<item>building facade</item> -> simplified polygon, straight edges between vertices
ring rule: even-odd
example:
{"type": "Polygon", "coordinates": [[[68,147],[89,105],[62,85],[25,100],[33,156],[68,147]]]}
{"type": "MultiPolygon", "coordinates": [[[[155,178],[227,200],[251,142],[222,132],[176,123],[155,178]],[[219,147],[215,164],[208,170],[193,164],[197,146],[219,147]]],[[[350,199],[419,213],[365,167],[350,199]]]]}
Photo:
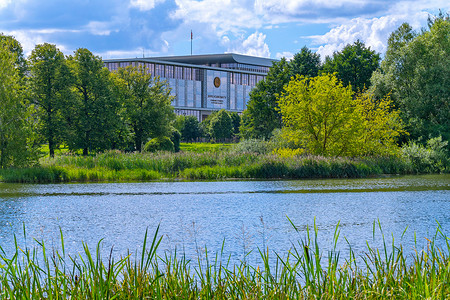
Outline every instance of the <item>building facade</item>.
{"type": "Polygon", "coordinates": [[[171,89],[171,93],[174,97],[172,104],[177,115],[195,115],[201,122],[214,111],[224,109],[240,113],[245,109],[249,99],[249,94],[251,90],[260,80],[264,79],[274,60],[270,59],[234,54],[220,54],[218,55],[203,55],[124,59],[114,59],[104,60],[104,64],[110,71],[114,71],[121,67],[134,66],[142,66],[152,74],[168,82],[171,89]]]}

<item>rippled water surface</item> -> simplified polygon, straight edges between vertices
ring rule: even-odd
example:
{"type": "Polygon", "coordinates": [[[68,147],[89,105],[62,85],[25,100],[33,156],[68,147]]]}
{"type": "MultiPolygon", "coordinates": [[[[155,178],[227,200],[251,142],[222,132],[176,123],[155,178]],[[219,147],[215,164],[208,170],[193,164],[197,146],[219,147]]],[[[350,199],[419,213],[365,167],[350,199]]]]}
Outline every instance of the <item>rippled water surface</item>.
{"type": "Polygon", "coordinates": [[[438,221],[443,232],[450,236],[450,175],[435,175],[342,180],[259,181],[183,182],[70,184],[31,185],[23,184],[0,184],[0,245],[8,254],[13,250],[15,234],[20,245],[33,246],[33,239],[44,240],[47,246],[58,248],[60,228],[63,233],[67,251],[72,254],[82,251],[82,240],[92,247],[103,238],[102,249],[107,254],[113,245],[116,257],[140,248],[146,228],[152,233],[160,223],[160,232],[164,235],[161,250],[181,249],[190,257],[195,257],[197,248],[207,247],[210,252],[218,252],[225,241],[225,254],[236,260],[242,259],[244,252],[267,246],[278,253],[286,253],[292,244],[305,238],[307,225],[312,225],[315,217],[319,233],[319,240],[324,250],[329,249],[337,222],[342,235],[338,247],[344,251],[348,247],[343,237],[346,237],[356,251],[363,251],[367,240],[372,245],[381,246],[380,233],[373,239],[373,223],[379,220],[387,238],[403,244],[406,249],[413,250],[415,231],[418,243],[422,246],[426,243],[425,237],[433,237],[438,221]],[[287,217],[300,229],[296,232],[287,217]],[[25,225],[27,238],[25,242],[23,231],[25,225]]]}

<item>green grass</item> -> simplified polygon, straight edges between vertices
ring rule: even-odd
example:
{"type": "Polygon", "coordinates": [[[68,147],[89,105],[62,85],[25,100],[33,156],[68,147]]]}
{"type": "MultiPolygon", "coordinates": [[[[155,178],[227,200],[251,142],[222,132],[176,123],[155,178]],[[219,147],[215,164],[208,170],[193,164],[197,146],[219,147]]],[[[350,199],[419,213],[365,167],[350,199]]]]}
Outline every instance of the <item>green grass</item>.
{"type": "Polygon", "coordinates": [[[246,179],[292,179],[315,178],[357,178],[385,174],[408,174],[413,172],[409,164],[400,158],[363,158],[359,159],[341,158],[329,158],[312,156],[287,157],[283,158],[272,154],[238,153],[231,151],[203,152],[205,153],[189,152],[171,153],[167,152],[147,153],[124,153],[116,151],[107,152],[85,157],[77,155],[59,155],[54,158],[42,158],[39,167],[20,169],[6,169],[0,170],[0,181],[9,182],[23,182],[34,183],[57,182],[132,181],[165,180],[184,179],[191,180],[246,179]]]}
{"type": "Polygon", "coordinates": [[[308,229],[304,237],[282,253],[271,252],[268,248],[258,249],[260,262],[253,265],[243,262],[232,265],[227,257],[223,257],[224,249],[212,256],[205,247],[194,263],[180,253],[157,255],[161,238],[158,234],[158,228],[152,238],[145,233],[142,253],[114,259],[111,255],[106,259],[100,255],[101,241],[94,250],[83,244],[83,252],[72,257],[65,253],[64,239],[62,233],[60,249],[48,249],[43,242],[38,242],[38,246],[32,249],[21,249],[16,242],[14,255],[7,256],[0,245],[0,299],[7,299],[448,299],[450,295],[450,247],[449,240],[442,232],[440,227],[425,249],[416,249],[413,254],[406,254],[401,245],[388,244],[383,235],[384,246],[379,250],[368,245],[362,253],[356,254],[348,243],[349,253],[344,259],[336,249],[340,234],[337,224],[331,248],[324,250],[318,245],[318,230],[316,224],[308,229]],[[439,248],[436,242],[444,240],[443,247],[439,248]]]}
{"type": "Polygon", "coordinates": [[[180,146],[180,150],[184,152],[193,152],[198,153],[213,152],[217,152],[229,150],[234,144],[226,143],[181,143],[180,146]]]}

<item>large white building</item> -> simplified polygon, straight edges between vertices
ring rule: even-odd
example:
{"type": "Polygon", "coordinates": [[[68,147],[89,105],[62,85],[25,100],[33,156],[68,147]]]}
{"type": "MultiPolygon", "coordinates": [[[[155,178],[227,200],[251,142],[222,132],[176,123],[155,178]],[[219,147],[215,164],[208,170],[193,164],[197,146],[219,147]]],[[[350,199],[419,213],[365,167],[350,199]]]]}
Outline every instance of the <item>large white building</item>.
{"type": "Polygon", "coordinates": [[[202,122],[212,111],[223,109],[240,113],[245,109],[249,99],[249,93],[256,84],[265,77],[274,60],[270,59],[234,54],[219,54],[213,55],[175,56],[146,58],[124,59],[114,59],[104,60],[105,66],[111,71],[131,65],[136,66],[142,65],[152,74],[168,82],[174,99],[172,104],[177,114],[194,115],[202,122]]]}

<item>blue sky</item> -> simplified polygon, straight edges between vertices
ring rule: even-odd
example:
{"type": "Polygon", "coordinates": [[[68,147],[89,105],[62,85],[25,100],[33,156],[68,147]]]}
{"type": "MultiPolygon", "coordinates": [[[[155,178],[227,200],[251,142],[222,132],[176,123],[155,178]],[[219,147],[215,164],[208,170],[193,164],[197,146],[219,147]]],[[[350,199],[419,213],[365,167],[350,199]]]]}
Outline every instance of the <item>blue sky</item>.
{"type": "Polygon", "coordinates": [[[305,46],[320,54],[322,58],[342,49],[346,45],[360,39],[377,52],[385,53],[388,35],[405,21],[417,29],[424,27],[429,14],[437,14],[438,10],[450,11],[450,2],[441,0],[294,0],[60,0],[0,0],[0,33],[14,36],[21,42],[27,56],[35,45],[46,42],[54,44],[66,54],[71,54],[78,48],[84,47],[105,58],[124,58],[148,56],[190,55],[190,32],[193,31],[193,54],[208,54],[229,52],[275,58],[290,57],[305,46]]]}

